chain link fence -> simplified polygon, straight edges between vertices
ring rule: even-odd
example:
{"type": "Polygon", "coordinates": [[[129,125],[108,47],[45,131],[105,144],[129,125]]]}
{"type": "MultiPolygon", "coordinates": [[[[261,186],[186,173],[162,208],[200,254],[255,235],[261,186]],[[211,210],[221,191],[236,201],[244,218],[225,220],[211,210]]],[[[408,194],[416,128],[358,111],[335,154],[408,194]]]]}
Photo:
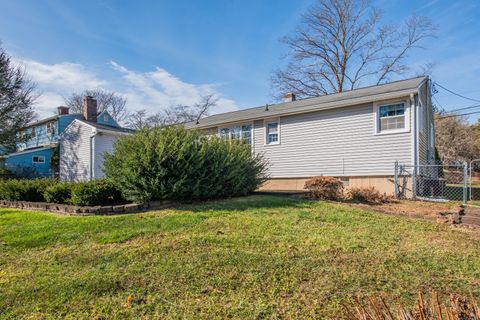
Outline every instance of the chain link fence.
{"type": "Polygon", "coordinates": [[[480,159],[476,159],[476,160],[471,161],[469,167],[469,200],[474,203],[480,205],[480,159]]]}
{"type": "Polygon", "coordinates": [[[408,165],[401,165],[396,162],[394,179],[395,185],[395,194],[397,198],[404,199],[412,199],[434,201],[459,201],[466,203],[469,198],[469,167],[467,163],[452,164],[408,165]]]}

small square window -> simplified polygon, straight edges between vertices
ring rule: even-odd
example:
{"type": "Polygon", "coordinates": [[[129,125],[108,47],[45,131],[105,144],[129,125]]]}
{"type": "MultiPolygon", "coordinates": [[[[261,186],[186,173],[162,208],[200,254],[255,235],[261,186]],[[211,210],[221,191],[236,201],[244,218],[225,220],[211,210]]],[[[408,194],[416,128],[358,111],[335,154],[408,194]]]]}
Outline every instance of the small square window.
{"type": "Polygon", "coordinates": [[[45,157],[43,156],[33,156],[32,158],[32,162],[35,164],[44,164],[45,162],[45,157]]]}
{"type": "Polygon", "coordinates": [[[267,129],[266,127],[267,133],[267,144],[275,144],[279,142],[279,137],[278,122],[269,122],[271,123],[267,123],[267,129]]]}

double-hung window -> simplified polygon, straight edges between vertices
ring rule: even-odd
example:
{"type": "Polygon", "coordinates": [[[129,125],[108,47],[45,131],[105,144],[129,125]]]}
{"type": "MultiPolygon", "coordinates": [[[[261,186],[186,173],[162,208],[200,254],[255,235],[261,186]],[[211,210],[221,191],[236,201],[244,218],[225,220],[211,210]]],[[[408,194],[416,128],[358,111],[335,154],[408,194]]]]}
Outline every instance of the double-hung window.
{"type": "Polygon", "coordinates": [[[386,105],[380,105],[378,108],[378,119],[379,131],[383,132],[391,130],[401,130],[406,128],[406,110],[405,103],[401,102],[401,103],[390,104],[386,105]]]}
{"type": "Polygon", "coordinates": [[[55,122],[49,122],[46,124],[46,128],[47,134],[54,135],[55,133],[55,122]]]}
{"type": "Polygon", "coordinates": [[[266,122],[266,143],[269,144],[278,144],[279,142],[279,122],[277,121],[266,122]]]}

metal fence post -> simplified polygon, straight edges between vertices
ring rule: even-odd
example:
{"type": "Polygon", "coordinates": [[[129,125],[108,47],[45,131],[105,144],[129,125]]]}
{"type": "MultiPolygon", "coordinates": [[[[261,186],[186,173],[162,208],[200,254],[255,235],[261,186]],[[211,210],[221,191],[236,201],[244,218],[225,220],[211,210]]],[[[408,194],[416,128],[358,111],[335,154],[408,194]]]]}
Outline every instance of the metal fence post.
{"type": "Polygon", "coordinates": [[[416,179],[417,173],[417,165],[413,165],[415,166],[412,166],[411,178],[412,182],[412,199],[416,199],[417,193],[416,179]]]}
{"type": "Polygon", "coordinates": [[[395,198],[398,198],[399,194],[398,181],[398,161],[395,161],[394,168],[394,188],[395,198]]]}

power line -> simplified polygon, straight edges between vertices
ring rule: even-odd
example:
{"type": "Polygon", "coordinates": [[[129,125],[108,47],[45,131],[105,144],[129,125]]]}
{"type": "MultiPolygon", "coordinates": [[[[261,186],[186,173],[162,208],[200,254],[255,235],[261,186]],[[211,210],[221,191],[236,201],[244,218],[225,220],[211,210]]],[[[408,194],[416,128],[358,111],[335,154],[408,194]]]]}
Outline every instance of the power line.
{"type": "Polygon", "coordinates": [[[477,105],[473,105],[468,107],[459,108],[450,110],[444,110],[446,109],[442,108],[447,114],[453,113],[459,111],[478,108],[480,107],[480,104],[477,105]]]}
{"type": "Polygon", "coordinates": [[[442,115],[438,116],[438,119],[442,119],[446,118],[462,116],[476,114],[480,114],[480,111],[476,111],[474,112],[459,114],[452,114],[442,115]]]}
{"type": "Polygon", "coordinates": [[[467,97],[453,91],[449,89],[448,89],[445,87],[436,82],[433,83],[436,85],[437,85],[441,88],[453,94],[462,98],[476,102],[480,102],[480,100],[467,97]]]}

